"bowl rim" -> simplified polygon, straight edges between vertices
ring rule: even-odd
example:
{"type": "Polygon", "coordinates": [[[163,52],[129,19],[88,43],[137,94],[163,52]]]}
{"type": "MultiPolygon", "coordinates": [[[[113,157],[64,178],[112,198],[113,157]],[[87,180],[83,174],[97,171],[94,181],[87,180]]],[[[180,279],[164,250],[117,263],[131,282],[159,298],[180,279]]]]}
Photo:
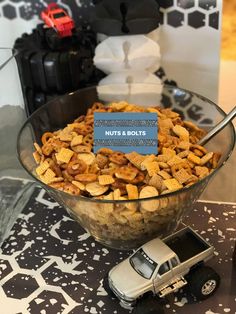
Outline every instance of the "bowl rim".
{"type": "MultiPolygon", "coordinates": [[[[89,87],[79,89],[56,97],[43,105],[35,111],[26,120],[21,127],[18,133],[17,138],[17,146],[16,144],[17,157],[21,165],[32,178],[41,186],[50,193],[51,192],[59,193],[67,197],[76,199],[79,201],[108,204],[111,203],[121,204],[142,202],[154,200],[160,200],[169,197],[175,196],[179,194],[187,192],[191,190],[209,180],[220,170],[230,157],[233,151],[235,146],[236,136],[236,131],[233,125],[232,121],[228,124],[231,129],[231,138],[230,149],[228,154],[225,159],[220,166],[213,170],[210,174],[188,187],[185,187],[168,193],[150,197],[146,198],[141,198],[129,200],[105,200],[77,195],[73,195],[59,190],[48,185],[39,180],[36,175],[35,175],[27,169],[21,159],[20,154],[20,149],[19,144],[21,136],[24,130],[29,123],[31,123],[30,120],[34,118],[40,111],[47,107],[52,103],[57,101],[57,100],[65,97],[72,96],[77,93],[97,88],[97,84],[89,87]]],[[[171,90],[177,89],[186,93],[190,93],[207,102],[211,105],[215,107],[221,115],[226,116],[226,114],[222,108],[221,108],[215,103],[206,97],[197,93],[184,88],[167,84],[159,84],[166,88],[173,89],[171,90]]]]}

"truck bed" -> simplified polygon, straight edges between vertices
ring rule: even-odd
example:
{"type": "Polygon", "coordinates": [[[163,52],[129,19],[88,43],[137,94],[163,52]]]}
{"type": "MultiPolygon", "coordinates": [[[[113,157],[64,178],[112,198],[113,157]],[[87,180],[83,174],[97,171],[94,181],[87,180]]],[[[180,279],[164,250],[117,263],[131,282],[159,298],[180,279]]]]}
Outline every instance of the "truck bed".
{"type": "Polygon", "coordinates": [[[196,234],[188,230],[186,232],[176,236],[174,238],[170,238],[165,241],[166,244],[176,253],[179,258],[181,263],[182,263],[191,258],[208,249],[209,249],[209,245],[201,240],[201,238],[198,238],[196,234]]]}

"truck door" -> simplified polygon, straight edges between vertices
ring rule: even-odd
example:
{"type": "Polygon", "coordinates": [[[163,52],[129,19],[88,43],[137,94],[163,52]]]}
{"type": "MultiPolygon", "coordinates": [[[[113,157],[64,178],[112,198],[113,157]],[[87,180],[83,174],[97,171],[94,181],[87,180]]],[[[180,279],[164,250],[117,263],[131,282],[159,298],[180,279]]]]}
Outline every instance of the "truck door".
{"type": "Polygon", "coordinates": [[[155,277],[153,282],[155,291],[157,293],[159,292],[160,288],[166,286],[170,282],[173,277],[173,274],[170,266],[169,261],[167,261],[161,265],[160,266],[157,272],[156,277],[155,277]]]}

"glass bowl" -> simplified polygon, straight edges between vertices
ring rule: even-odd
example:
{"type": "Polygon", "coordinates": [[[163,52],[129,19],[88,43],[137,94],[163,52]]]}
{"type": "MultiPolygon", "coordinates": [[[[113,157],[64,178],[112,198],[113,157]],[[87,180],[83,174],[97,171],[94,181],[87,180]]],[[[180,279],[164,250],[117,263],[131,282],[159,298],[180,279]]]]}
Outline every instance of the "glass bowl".
{"type": "Polygon", "coordinates": [[[192,92],[175,87],[167,86],[136,86],[132,96],[125,86],[113,86],[94,87],[83,89],[58,98],[46,104],[33,113],[25,123],[19,133],[17,143],[17,149],[19,160],[25,169],[59,204],[63,205],[70,215],[99,242],[106,246],[118,249],[133,249],[155,237],[163,237],[172,233],[181,221],[183,217],[193,209],[193,204],[199,197],[211,178],[226,161],[234,148],[235,140],[234,126],[230,123],[207,144],[206,148],[211,151],[220,151],[222,155],[218,167],[211,174],[189,187],[171,193],[150,198],[125,201],[113,201],[93,199],[80,196],[74,196],[58,190],[46,185],[37,179],[35,172],[36,166],[33,156],[34,142],[41,144],[41,135],[47,131],[54,131],[64,127],[79,116],[85,114],[88,108],[96,101],[123,100],[133,103],[144,105],[160,105],[164,107],[170,107],[181,114],[184,119],[194,122],[198,126],[208,130],[225,117],[225,113],[215,104],[207,99],[192,92]]]}

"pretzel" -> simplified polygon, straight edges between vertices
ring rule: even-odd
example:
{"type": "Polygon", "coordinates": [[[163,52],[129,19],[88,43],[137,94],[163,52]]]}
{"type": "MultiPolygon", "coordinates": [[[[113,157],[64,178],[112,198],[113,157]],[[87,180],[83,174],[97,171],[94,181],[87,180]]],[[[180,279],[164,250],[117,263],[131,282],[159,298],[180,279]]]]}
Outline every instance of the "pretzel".
{"type": "Polygon", "coordinates": [[[97,154],[101,154],[107,156],[111,155],[113,152],[114,151],[108,148],[102,148],[98,150],[97,153],[97,154]]]}
{"type": "Polygon", "coordinates": [[[77,153],[90,153],[91,151],[91,146],[82,145],[79,145],[72,147],[72,150],[77,153]]]}
{"type": "Polygon", "coordinates": [[[94,117],[92,113],[91,115],[87,115],[85,118],[85,124],[88,125],[93,126],[94,122],[94,117]]]}
{"type": "Polygon", "coordinates": [[[145,177],[144,173],[140,171],[139,171],[135,178],[131,180],[125,180],[128,182],[132,184],[136,184],[137,185],[143,182],[145,177]]]}
{"type": "Polygon", "coordinates": [[[88,134],[86,135],[85,135],[82,141],[83,144],[87,146],[92,146],[93,144],[94,138],[92,134],[88,134]]]}
{"type": "Polygon", "coordinates": [[[87,169],[87,165],[83,160],[79,159],[71,161],[70,161],[67,166],[67,171],[70,175],[75,176],[75,175],[84,173],[87,169]]]}
{"type": "Polygon", "coordinates": [[[97,157],[96,155],[95,160],[99,168],[102,169],[106,166],[109,160],[108,157],[105,156],[101,154],[97,154],[97,157]]]}
{"type": "Polygon", "coordinates": [[[115,182],[111,184],[111,188],[114,190],[118,189],[120,191],[120,195],[122,195],[126,194],[127,190],[126,189],[126,182],[122,181],[124,180],[117,179],[114,181],[115,182]]]}
{"type": "Polygon", "coordinates": [[[93,127],[90,125],[86,124],[82,124],[78,126],[74,129],[77,134],[80,135],[86,136],[88,134],[93,132],[93,127]]]}
{"type": "Polygon", "coordinates": [[[46,144],[49,139],[53,137],[53,133],[49,132],[46,132],[42,135],[41,140],[41,141],[43,145],[46,144]]]}
{"type": "Polygon", "coordinates": [[[110,153],[109,160],[112,162],[119,165],[124,165],[128,164],[128,160],[125,155],[124,153],[120,152],[113,152],[111,155],[110,153]]]}
{"type": "Polygon", "coordinates": [[[63,191],[68,193],[72,195],[80,195],[80,189],[76,186],[69,182],[66,182],[64,186],[63,187],[63,191]]]}

